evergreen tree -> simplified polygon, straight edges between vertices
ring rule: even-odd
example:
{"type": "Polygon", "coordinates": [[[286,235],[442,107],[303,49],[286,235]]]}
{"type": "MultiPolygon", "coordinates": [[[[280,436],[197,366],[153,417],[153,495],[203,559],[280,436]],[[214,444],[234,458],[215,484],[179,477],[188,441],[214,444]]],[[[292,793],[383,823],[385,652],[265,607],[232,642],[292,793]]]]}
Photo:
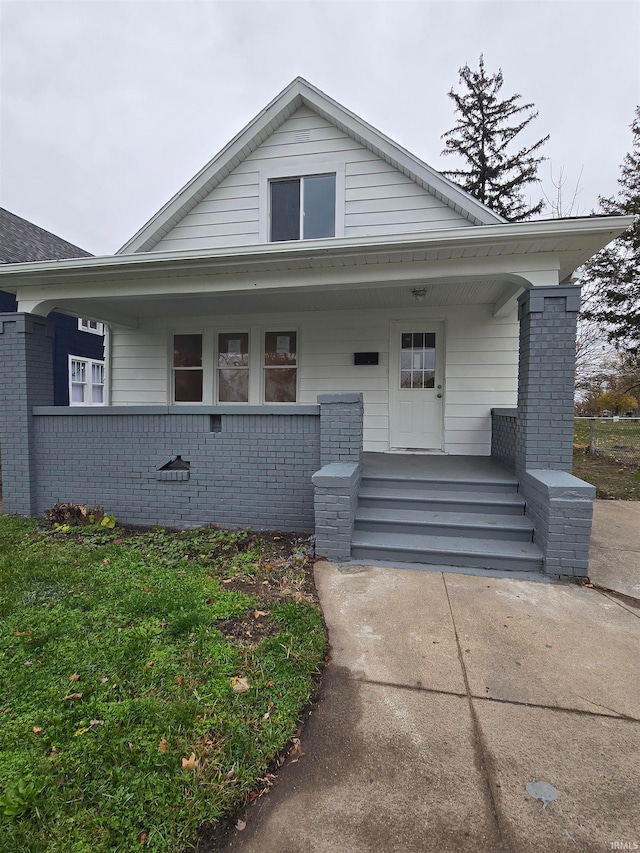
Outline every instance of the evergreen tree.
{"type": "Polygon", "coordinates": [[[633,215],[637,217],[633,225],[608,246],[595,255],[582,269],[581,278],[595,294],[595,304],[589,306],[583,314],[586,318],[606,324],[609,338],[631,363],[640,359],[640,107],[636,107],[635,116],[631,126],[633,136],[632,151],[626,154],[621,169],[618,195],[613,198],[599,198],[600,211],[607,215],[633,215]]]}
{"type": "Polygon", "coordinates": [[[502,70],[488,77],[481,54],[479,61],[479,71],[472,71],[467,64],[459,70],[459,81],[465,88],[460,94],[450,89],[448,96],[454,101],[458,118],[455,127],[442,135],[445,142],[444,155],[459,155],[466,163],[466,167],[444,171],[444,175],[457,183],[477,199],[508,220],[520,221],[540,213],[544,206],[543,199],[529,207],[524,190],[528,185],[539,183],[538,166],[545,158],[536,154],[548,139],[548,135],[534,144],[518,148],[513,145],[515,139],[539,114],[532,103],[520,104],[521,94],[515,94],[502,101],[499,96],[503,83],[502,70]]]}

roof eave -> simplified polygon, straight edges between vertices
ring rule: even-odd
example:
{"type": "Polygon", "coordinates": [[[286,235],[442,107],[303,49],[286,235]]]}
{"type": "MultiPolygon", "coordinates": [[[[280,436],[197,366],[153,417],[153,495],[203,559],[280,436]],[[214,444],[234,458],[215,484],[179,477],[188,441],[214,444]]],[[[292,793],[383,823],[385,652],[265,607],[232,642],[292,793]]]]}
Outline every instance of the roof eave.
{"type": "Polygon", "coordinates": [[[339,256],[378,252],[463,247],[527,240],[534,241],[552,238],[567,239],[578,237],[592,238],[601,247],[617,237],[635,221],[633,216],[591,217],[580,219],[539,221],[447,229],[418,234],[395,235],[390,237],[331,238],[325,240],[259,244],[223,249],[138,253],[31,263],[0,265],[1,289],[12,292],[18,287],[58,280],[82,277],[89,278],[112,271],[114,277],[129,277],[138,271],[142,274],[162,270],[195,269],[207,264],[265,262],[291,259],[302,256],[309,258],[339,256]]]}

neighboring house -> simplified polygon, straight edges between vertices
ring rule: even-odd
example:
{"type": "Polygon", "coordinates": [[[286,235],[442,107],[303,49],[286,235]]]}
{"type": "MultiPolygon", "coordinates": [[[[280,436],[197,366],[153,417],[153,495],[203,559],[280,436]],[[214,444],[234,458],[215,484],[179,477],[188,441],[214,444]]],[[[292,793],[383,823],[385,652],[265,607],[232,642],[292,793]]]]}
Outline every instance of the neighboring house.
{"type": "MultiPolygon", "coordinates": [[[[5,486],[5,509],[35,515],[57,500],[99,501],[123,521],[182,525],[207,524],[315,531],[317,551],[333,558],[406,560],[481,567],[539,569],[561,576],[586,575],[593,488],[571,476],[573,384],[579,288],[570,283],[573,271],[629,225],[628,216],[509,223],[304,80],[298,77],[113,256],[19,266],[4,280],[19,300],[19,323],[1,317],[0,351],[9,354],[27,394],[4,415],[3,438],[13,436],[16,466],[5,486]],[[111,324],[110,405],[101,410],[52,409],[50,390],[35,385],[36,367],[49,359],[46,317],[54,307],[111,324]]],[[[8,380],[0,375],[0,409],[8,397],[8,380]]]]}
{"type": "MultiPolygon", "coordinates": [[[[101,394],[104,383],[104,324],[54,311],[50,315],[54,323],[54,336],[53,341],[54,405],[65,406],[78,404],[102,404],[101,394]]],[[[0,207],[0,264],[8,264],[74,258],[91,257],[90,253],[0,207]]],[[[17,302],[14,294],[0,290],[0,312],[17,312],[17,302]]]]}

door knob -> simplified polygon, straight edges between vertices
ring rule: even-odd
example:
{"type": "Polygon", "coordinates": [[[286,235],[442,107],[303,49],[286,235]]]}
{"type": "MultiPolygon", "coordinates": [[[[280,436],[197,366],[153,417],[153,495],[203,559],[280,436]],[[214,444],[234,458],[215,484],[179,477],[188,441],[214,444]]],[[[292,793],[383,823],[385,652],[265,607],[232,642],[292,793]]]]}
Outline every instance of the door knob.
{"type": "Polygon", "coordinates": [[[442,394],[440,393],[438,393],[437,396],[437,398],[442,398],[442,394]]]}

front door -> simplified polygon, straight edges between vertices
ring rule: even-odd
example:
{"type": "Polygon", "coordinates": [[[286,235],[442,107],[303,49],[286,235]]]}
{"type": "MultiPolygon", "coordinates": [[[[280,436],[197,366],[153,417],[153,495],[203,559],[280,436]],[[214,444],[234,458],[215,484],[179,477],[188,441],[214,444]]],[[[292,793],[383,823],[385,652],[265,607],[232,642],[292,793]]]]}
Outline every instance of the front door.
{"type": "Polygon", "coordinates": [[[444,327],[442,323],[418,323],[412,321],[404,323],[392,322],[391,327],[390,356],[390,448],[395,449],[419,449],[442,450],[442,408],[444,376],[443,362],[444,344],[444,327]]]}

